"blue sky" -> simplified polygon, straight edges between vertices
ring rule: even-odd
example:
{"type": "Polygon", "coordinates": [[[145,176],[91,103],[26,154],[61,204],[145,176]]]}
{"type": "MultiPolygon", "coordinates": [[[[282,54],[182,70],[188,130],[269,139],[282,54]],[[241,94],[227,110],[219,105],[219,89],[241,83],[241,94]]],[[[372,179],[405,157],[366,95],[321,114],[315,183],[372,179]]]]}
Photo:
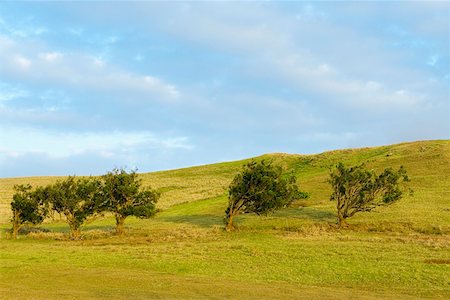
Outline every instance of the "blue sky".
{"type": "Polygon", "coordinates": [[[446,139],[450,137],[449,2],[226,2],[127,2],[105,1],[53,2],[13,1],[0,4],[0,177],[40,175],[101,174],[115,167],[137,168],[141,172],[167,169],[246,158],[266,153],[281,152],[307,154],[342,148],[371,146],[426,139],[446,139]]]}

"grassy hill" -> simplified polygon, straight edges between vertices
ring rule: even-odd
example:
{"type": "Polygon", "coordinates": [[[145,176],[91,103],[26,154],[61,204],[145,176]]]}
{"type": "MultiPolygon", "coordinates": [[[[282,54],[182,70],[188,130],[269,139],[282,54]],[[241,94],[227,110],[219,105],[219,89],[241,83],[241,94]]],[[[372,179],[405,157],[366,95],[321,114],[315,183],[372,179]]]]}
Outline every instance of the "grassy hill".
{"type": "Polygon", "coordinates": [[[293,170],[297,176],[301,189],[311,193],[310,199],[301,201],[270,216],[260,217],[251,214],[238,217],[236,221],[241,230],[230,234],[222,231],[222,221],[227,202],[226,191],[228,185],[246,160],[169,171],[141,174],[145,185],[150,185],[163,193],[159,205],[161,212],[151,220],[127,219],[127,237],[121,238],[112,235],[113,220],[108,217],[95,220],[83,227],[83,241],[70,241],[66,239],[67,226],[62,222],[49,222],[40,227],[51,231],[32,233],[15,241],[5,239],[10,213],[12,186],[17,183],[46,184],[55,181],[58,177],[0,178],[0,277],[0,293],[7,298],[196,298],[349,298],[416,298],[421,297],[450,298],[450,176],[450,140],[438,141],[425,141],[369,148],[340,150],[313,155],[268,154],[256,159],[271,159],[287,170],[293,170]],[[349,220],[350,228],[343,230],[336,229],[334,204],[328,200],[331,191],[327,181],[330,167],[340,161],[350,165],[363,163],[376,170],[404,165],[409,174],[414,195],[407,195],[399,202],[371,213],[362,213],[349,220]]]}

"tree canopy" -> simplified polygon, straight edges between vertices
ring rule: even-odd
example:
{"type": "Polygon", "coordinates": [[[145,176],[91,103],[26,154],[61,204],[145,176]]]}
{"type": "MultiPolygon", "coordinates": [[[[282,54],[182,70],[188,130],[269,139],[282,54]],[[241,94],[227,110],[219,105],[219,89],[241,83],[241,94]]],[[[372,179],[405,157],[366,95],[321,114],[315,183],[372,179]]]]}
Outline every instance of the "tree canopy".
{"type": "Polygon", "coordinates": [[[396,171],[391,168],[386,169],[378,175],[374,171],[368,170],[362,165],[351,167],[347,167],[340,162],[330,174],[329,182],[334,190],[329,200],[337,201],[337,214],[339,226],[345,226],[347,219],[359,212],[366,212],[371,211],[379,206],[389,205],[401,199],[403,194],[400,184],[409,180],[406,171],[402,166],[396,171]]]}
{"type": "Polygon", "coordinates": [[[13,199],[11,203],[11,207],[13,215],[11,220],[13,225],[12,234],[14,239],[16,238],[18,233],[22,226],[28,223],[34,225],[42,223],[48,211],[45,202],[46,197],[40,197],[45,189],[39,188],[33,191],[32,186],[28,184],[24,185],[15,185],[14,188],[15,193],[13,195],[13,199]]]}
{"type": "Polygon", "coordinates": [[[72,239],[78,239],[80,236],[80,228],[87,218],[97,212],[100,212],[100,207],[103,200],[101,192],[101,182],[97,179],[92,177],[86,178],[77,178],[73,176],[69,176],[64,180],[58,181],[53,185],[48,186],[49,191],[48,195],[48,199],[52,207],[56,212],[64,215],[70,228],[70,235],[72,239]]]}
{"type": "Polygon", "coordinates": [[[40,224],[51,210],[63,216],[70,228],[70,238],[78,240],[81,236],[80,227],[91,217],[104,212],[112,212],[116,220],[116,232],[122,235],[125,218],[132,215],[141,218],[147,218],[153,216],[156,211],[156,203],[160,196],[158,192],[149,188],[143,188],[142,183],[135,171],[129,173],[122,169],[115,169],[99,178],[93,177],[80,177],[70,176],[53,184],[39,187],[33,190],[32,185],[19,185],[14,187],[15,191],[11,205],[12,213],[13,235],[15,239],[20,228],[26,223],[35,224],[40,224]]]}
{"type": "Polygon", "coordinates": [[[156,207],[155,206],[160,196],[158,192],[149,188],[146,189],[142,188],[142,181],[138,178],[138,174],[134,171],[128,172],[122,169],[116,169],[102,176],[104,186],[103,187],[103,191],[105,199],[104,208],[114,214],[116,221],[116,234],[122,234],[125,220],[129,216],[134,216],[142,218],[148,218],[154,215],[156,211],[156,207]]]}
{"type": "Polygon", "coordinates": [[[242,213],[255,213],[258,215],[265,214],[286,206],[296,199],[303,198],[307,195],[298,191],[295,175],[283,174],[281,167],[272,165],[272,163],[264,160],[259,162],[252,160],[244,166],[242,171],[235,176],[229,187],[228,207],[225,212],[225,228],[228,232],[235,228],[233,221],[233,217],[242,213]]]}

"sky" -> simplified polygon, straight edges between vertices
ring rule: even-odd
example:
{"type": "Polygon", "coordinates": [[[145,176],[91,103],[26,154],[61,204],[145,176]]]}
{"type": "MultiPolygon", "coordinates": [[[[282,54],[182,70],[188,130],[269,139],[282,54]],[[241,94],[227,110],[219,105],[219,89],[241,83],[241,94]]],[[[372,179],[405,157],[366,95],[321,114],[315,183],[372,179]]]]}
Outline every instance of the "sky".
{"type": "Polygon", "coordinates": [[[259,1],[251,2],[206,2],[32,1],[1,1],[0,6],[0,177],[48,175],[98,175],[117,167],[147,172],[241,159],[274,152],[307,154],[336,149],[383,145],[408,141],[450,138],[450,5],[448,1],[394,2],[302,2],[259,1]]]}

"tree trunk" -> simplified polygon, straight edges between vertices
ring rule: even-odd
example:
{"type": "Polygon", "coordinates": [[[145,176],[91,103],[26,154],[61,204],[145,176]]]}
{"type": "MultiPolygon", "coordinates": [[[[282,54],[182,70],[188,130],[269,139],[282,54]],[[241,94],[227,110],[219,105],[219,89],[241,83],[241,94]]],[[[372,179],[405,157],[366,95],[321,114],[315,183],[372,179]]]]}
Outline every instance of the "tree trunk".
{"type": "Polygon", "coordinates": [[[12,235],[13,239],[16,239],[21,226],[18,214],[15,213],[14,215],[13,222],[12,235]]]}
{"type": "Polygon", "coordinates": [[[337,216],[338,218],[338,227],[341,228],[345,227],[347,226],[346,219],[341,211],[338,210],[337,216]]]}
{"type": "Polygon", "coordinates": [[[341,228],[346,227],[346,215],[345,217],[346,211],[347,209],[345,200],[343,199],[338,199],[337,204],[337,211],[338,227],[341,228]]]}
{"type": "Polygon", "coordinates": [[[236,228],[235,227],[233,223],[233,216],[231,213],[228,217],[227,215],[225,230],[228,232],[232,231],[236,228]]]}
{"type": "Polygon", "coordinates": [[[81,235],[81,231],[80,228],[74,225],[71,225],[70,228],[70,237],[72,240],[76,240],[80,239],[81,235]]]}
{"type": "Polygon", "coordinates": [[[81,234],[80,227],[73,213],[65,211],[64,214],[66,217],[68,225],[69,225],[70,231],[69,235],[70,239],[75,240],[81,239],[80,238],[81,234]]]}
{"type": "Polygon", "coordinates": [[[233,231],[237,228],[236,227],[233,222],[233,217],[238,214],[238,211],[234,210],[231,208],[229,212],[226,217],[226,221],[225,230],[228,232],[233,231]]]}
{"type": "Polygon", "coordinates": [[[124,226],[125,218],[127,217],[120,215],[116,214],[115,216],[116,220],[116,234],[118,235],[122,235],[124,232],[124,226]]]}

